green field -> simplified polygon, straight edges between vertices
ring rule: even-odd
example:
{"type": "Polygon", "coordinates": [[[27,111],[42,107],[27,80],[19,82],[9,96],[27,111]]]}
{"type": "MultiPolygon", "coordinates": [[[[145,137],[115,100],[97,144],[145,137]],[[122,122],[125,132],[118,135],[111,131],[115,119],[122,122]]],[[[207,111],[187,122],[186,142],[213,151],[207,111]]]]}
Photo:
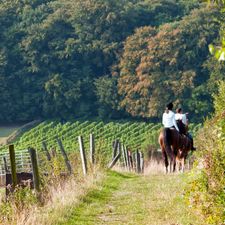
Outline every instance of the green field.
{"type": "Polygon", "coordinates": [[[59,137],[62,141],[66,151],[76,151],[79,149],[78,142],[78,136],[81,135],[83,136],[85,147],[88,148],[89,146],[89,137],[90,133],[94,134],[95,139],[95,143],[96,149],[107,152],[112,149],[112,144],[114,140],[118,139],[124,144],[132,150],[139,149],[143,148],[146,144],[157,144],[157,139],[161,125],[157,124],[141,122],[131,122],[123,121],[113,122],[91,121],[81,121],[67,122],[63,124],[59,122],[55,121],[46,121],[41,123],[34,128],[24,133],[15,144],[17,150],[24,149],[30,146],[40,150],[42,146],[42,143],[44,140],[49,148],[58,148],[56,138],[59,137]]]}
{"type": "MultiPolygon", "coordinates": [[[[125,145],[133,151],[137,149],[145,149],[147,145],[152,145],[159,148],[157,139],[161,128],[161,124],[148,123],[144,122],[118,121],[105,122],[101,121],[89,121],[91,120],[83,121],[72,121],[64,123],[61,123],[57,121],[46,121],[41,123],[35,127],[31,129],[26,132],[14,143],[17,150],[25,149],[29,147],[33,147],[39,150],[42,148],[42,142],[45,141],[48,148],[54,148],[58,149],[58,145],[56,141],[57,137],[61,139],[63,143],[65,150],[69,152],[74,151],[78,151],[79,147],[78,142],[78,136],[83,136],[85,148],[88,149],[89,147],[89,136],[91,133],[94,134],[95,140],[95,146],[97,151],[106,152],[107,154],[112,151],[112,144],[114,140],[119,139],[121,143],[125,145]]],[[[192,125],[191,128],[194,132],[199,128],[199,125],[196,126],[192,125]]]]}

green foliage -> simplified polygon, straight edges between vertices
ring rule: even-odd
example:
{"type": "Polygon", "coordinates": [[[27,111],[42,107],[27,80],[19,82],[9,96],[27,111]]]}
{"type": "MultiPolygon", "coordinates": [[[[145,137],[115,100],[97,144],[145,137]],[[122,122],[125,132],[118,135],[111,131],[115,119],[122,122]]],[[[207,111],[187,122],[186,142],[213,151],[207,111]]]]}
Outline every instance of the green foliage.
{"type": "Polygon", "coordinates": [[[38,201],[33,191],[28,187],[24,188],[17,188],[17,190],[10,196],[9,200],[13,202],[18,210],[22,210],[25,207],[29,207],[33,205],[38,203],[38,201]]]}
{"type": "Polygon", "coordinates": [[[190,184],[187,189],[188,193],[188,197],[190,205],[198,209],[204,216],[207,224],[223,224],[225,220],[225,211],[224,213],[225,197],[224,191],[225,183],[225,178],[224,174],[225,168],[225,153],[224,149],[225,143],[225,110],[224,112],[225,104],[224,100],[225,96],[225,83],[224,81],[219,84],[219,93],[215,97],[214,105],[216,111],[214,117],[210,120],[206,121],[203,129],[199,133],[197,137],[197,141],[199,152],[197,155],[197,160],[196,167],[192,174],[190,184]]]}
{"type": "Polygon", "coordinates": [[[64,78],[64,79],[58,74],[56,74],[53,78],[45,83],[45,88],[46,92],[45,99],[43,107],[44,111],[47,115],[51,115],[54,117],[66,118],[68,116],[68,112],[72,110],[73,110],[73,106],[79,99],[81,95],[80,90],[80,82],[75,83],[71,80],[64,78]]]}
{"type": "Polygon", "coordinates": [[[219,9],[220,10],[220,14],[218,16],[218,21],[220,24],[220,35],[221,43],[219,47],[219,45],[215,45],[211,44],[209,46],[209,50],[211,54],[215,56],[215,58],[219,61],[225,61],[225,1],[223,0],[208,0],[209,3],[217,4],[216,5],[219,9]]]}
{"type": "Polygon", "coordinates": [[[217,114],[219,115],[223,113],[224,113],[225,107],[224,109],[225,103],[225,81],[220,81],[219,83],[219,87],[218,94],[214,96],[214,106],[217,114]]]}
{"type": "Polygon", "coordinates": [[[118,113],[119,107],[118,103],[120,98],[117,91],[117,81],[116,77],[103,76],[95,80],[96,94],[98,101],[98,114],[101,119],[112,118],[119,118],[121,115],[121,113],[118,113]]]}
{"type": "Polygon", "coordinates": [[[118,1],[114,0],[80,0],[76,1],[70,0],[34,0],[30,1],[4,0],[0,4],[0,87],[1,103],[0,122],[13,121],[29,121],[33,119],[59,117],[65,119],[83,116],[119,117],[125,115],[119,106],[120,98],[118,98],[117,78],[110,76],[112,70],[118,72],[115,67],[120,59],[123,48],[123,43],[128,36],[132,35],[135,29],[146,26],[158,27],[166,23],[175,21],[190,13],[193,8],[199,8],[200,4],[195,0],[190,1],[178,0],[144,0],[122,0],[118,1]],[[109,95],[105,97],[101,89],[106,83],[105,94],[108,86],[115,100],[110,102],[109,95]],[[97,85],[93,85],[95,80],[98,80],[97,85]]]}
{"type": "MultiPolygon", "coordinates": [[[[210,57],[206,62],[204,66],[206,70],[208,70],[210,74],[210,77],[206,84],[207,86],[206,88],[209,90],[209,94],[212,95],[218,92],[218,81],[223,80],[225,79],[225,75],[224,77],[225,71],[225,64],[223,63],[219,63],[214,57],[210,57]]],[[[212,98],[212,96],[209,97],[212,98]]]]}

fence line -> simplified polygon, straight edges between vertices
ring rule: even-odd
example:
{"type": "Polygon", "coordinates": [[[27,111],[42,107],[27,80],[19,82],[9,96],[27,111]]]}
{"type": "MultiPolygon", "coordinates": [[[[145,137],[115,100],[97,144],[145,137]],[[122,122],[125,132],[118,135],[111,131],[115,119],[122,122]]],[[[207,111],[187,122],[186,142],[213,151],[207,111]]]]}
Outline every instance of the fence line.
{"type": "MultiPolygon", "coordinates": [[[[23,149],[25,150],[15,151],[15,155],[16,167],[17,172],[31,172],[31,162],[29,154],[28,149],[23,149]]],[[[8,172],[11,172],[10,156],[9,152],[4,151],[6,152],[0,152],[0,176],[6,174],[6,170],[8,170],[8,172]],[[5,166],[6,164],[6,168],[5,166]]]]}
{"type": "Polygon", "coordinates": [[[127,147],[125,144],[120,143],[120,142],[117,138],[117,140],[113,142],[113,157],[111,161],[108,165],[108,168],[111,169],[115,166],[121,156],[123,157],[122,161],[122,165],[129,173],[129,171],[133,171],[139,173],[144,173],[144,154],[138,150],[132,154],[132,152],[127,147]],[[122,151],[122,155],[121,153],[122,151]]]}
{"type": "MultiPolygon", "coordinates": [[[[0,177],[5,176],[6,181],[6,185],[12,185],[10,192],[12,192],[17,184],[21,186],[21,182],[28,180],[32,182],[32,186],[31,184],[30,187],[34,187],[38,197],[40,193],[40,179],[38,165],[38,155],[35,149],[31,147],[19,151],[15,151],[14,146],[10,144],[9,148],[9,152],[0,152],[0,177]]],[[[144,155],[138,149],[132,154],[130,150],[125,143],[120,142],[117,138],[113,143],[112,148],[112,160],[108,164],[108,168],[111,169],[120,161],[120,165],[126,169],[129,173],[131,171],[139,173],[143,173],[144,169],[144,155]]],[[[83,137],[79,135],[78,139],[78,143],[80,147],[80,157],[82,164],[83,174],[87,176],[88,170],[85,150],[84,145],[83,137]]],[[[68,171],[67,175],[73,174],[73,169],[63,145],[61,139],[57,138],[56,141],[58,144],[61,155],[63,156],[68,171]]],[[[89,138],[90,147],[89,156],[91,165],[95,166],[96,162],[95,151],[95,146],[94,135],[90,133],[90,140],[89,138]]],[[[49,163],[52,161],[54,152],[49,153],[46,142],[42,142],[42,152],[45,153],[46,159],[49,163]]],[[[5,193],[10,193],[7,189],[5,193]]],[[[44,175],[48,175],[48,171],[47,173],[44,175]]],[[[50,164],[52,168],[52,164],[50,164]]]]}

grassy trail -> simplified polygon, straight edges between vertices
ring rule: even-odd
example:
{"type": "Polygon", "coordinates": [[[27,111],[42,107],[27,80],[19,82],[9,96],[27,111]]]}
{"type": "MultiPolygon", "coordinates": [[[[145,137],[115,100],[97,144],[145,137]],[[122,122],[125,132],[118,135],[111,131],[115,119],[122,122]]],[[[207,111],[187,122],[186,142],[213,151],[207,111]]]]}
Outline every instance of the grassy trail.
{"type": "Polygon", "coordinates": [[[62,221],[57,224],[64,224],[95,225],[97,224],[122,225],[199,225],[203,224],[200,220],[186,205],[182,196],[185,175],[171,175],[167,176],[163,175],[159,175],[139,176],[127,174],[121,174],[114,172],[109,172],[103,186],[98,189],[91,192],[83,199],[81,204],[75,207],[72,211],[73,212],[60,220],[62,221]]]}

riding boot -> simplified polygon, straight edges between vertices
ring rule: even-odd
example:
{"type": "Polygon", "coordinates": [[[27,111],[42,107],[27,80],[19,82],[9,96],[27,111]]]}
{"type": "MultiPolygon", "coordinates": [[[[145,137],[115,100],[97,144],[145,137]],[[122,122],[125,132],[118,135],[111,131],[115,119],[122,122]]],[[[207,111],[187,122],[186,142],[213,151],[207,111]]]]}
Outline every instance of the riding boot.
{"type": "Polygon", "coordinates": [[[193,137],[191,140],[191,147],[192,145],[191,150],[194,151],[197,149],[194,147],[193,141],[193,137]]]}
{"type": "Polygon", "coordinates": [[[194,148],[193,137],[188,133],[187,132],[187,137],[189,137],[191,141],[191,149],[192,151],[196,150],[195,146],[194,148]]]}

